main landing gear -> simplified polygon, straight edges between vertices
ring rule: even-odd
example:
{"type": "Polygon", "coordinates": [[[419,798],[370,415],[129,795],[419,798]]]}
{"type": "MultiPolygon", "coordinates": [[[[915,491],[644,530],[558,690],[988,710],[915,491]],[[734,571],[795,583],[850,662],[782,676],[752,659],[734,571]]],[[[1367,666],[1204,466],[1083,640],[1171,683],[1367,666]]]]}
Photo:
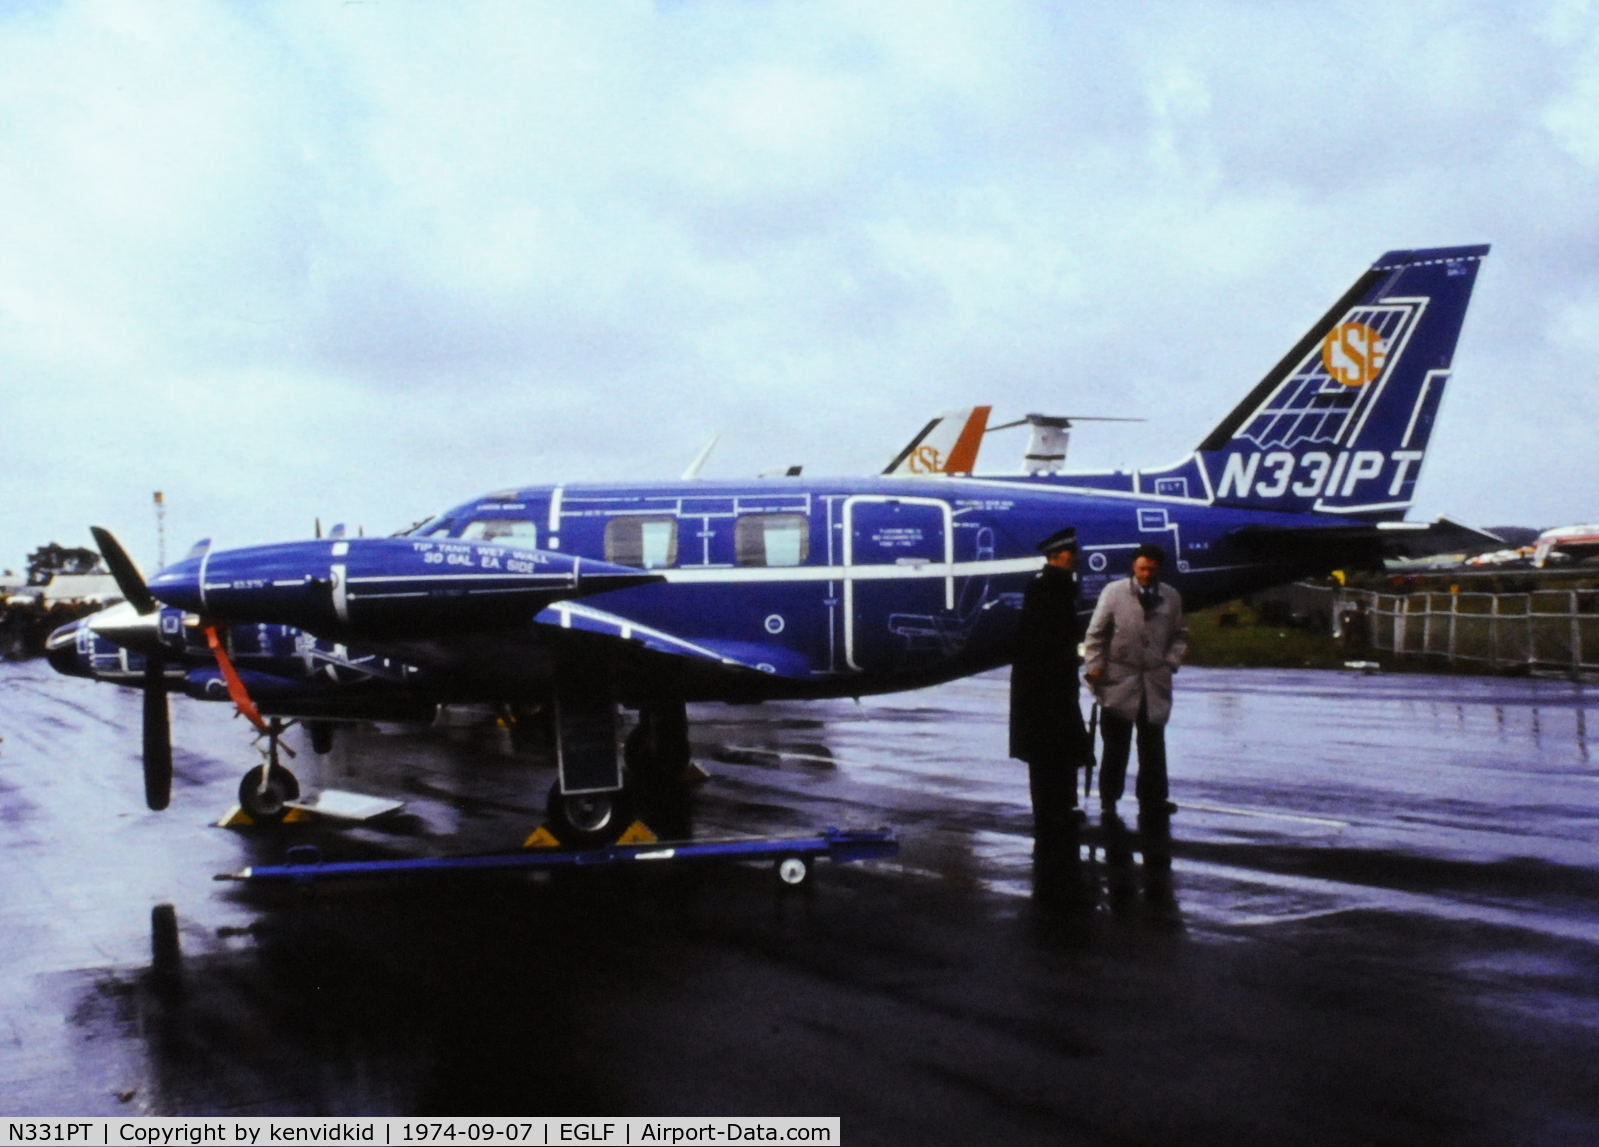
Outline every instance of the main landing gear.
{"type": "MultiPolygon", "coordinates": [[[[700,775],[692,766],[685,704],[679,700],[641,704],[638,722],[618,754],[618,705],[602,691],[559,690],[549,706],[551,739],[558,775],[546,799],[547,827],[566,848],[594,848],[615,844],[639,818],[646,819],[652,831],[672,837],[690,836],[690,788],[700,775]]],[[[296,722],[273,717],[264,723],[263,762],[246,773],[238,786],[238,806],[253,824],[270,827],[282,823],[300,799],[300,783],[280,758],[295,755],[281,735],[296,722]]],[[[312,745],[320,750],[317,723],[311,723],[312,745]]]]}
{"type": "Polygon", "coordinates": [[[558,697],[555,716],[558,778],[546,802],[550,829],[567,847],[596,847],[615,843],[637,817],[645,817],[654,829],[670,836],[686,835],[688,818],[686,781],[691,774],[691,756],[687,730],[686,705],[681,701],[655,702],[639,706],[639,723],[628,735],[619,761],[616,752],[616,704],[609,698],[575,696],[558,697]]]}

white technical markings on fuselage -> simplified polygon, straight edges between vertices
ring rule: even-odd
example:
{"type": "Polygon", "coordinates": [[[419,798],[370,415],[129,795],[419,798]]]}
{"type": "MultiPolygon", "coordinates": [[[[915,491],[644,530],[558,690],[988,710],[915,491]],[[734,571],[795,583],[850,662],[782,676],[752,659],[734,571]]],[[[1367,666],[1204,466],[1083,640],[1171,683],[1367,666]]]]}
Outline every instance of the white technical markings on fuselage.
{"type": "Polygon", "coordinates": [[[1124,497],[1131,496],[1139,499],[1195,505],[1212,505],[1216,499],[1210,473],[1196,451],[1191,453],[1166,466],[1139,469],[1128,472],[1131,491],[1117,491],[1092,488],[1084,489],[1078,488],[1072,492],[1096,494],[1119,494],[1124,497]],[[1177,495],[1146,491],[1143,486],[1146,480],[1160,481],[1179,476],[1186,481],[1189,475],[1183,471],[1190,466],[1205,490],[1202,495],[1187,494],[1177,495]]]}
{"type": "Polygon", "coordinates": [[[560,628],[573,629],[573,618],[581,618],[592,624],[614,630],[623,640],[636,640],[641,635],[668,645],[723,664],[738,665],[742,663],[673,634],[576,603],[564,602],[547,607],[561,618],[560,628]]]}
{"type": "Polygon", "coordinates": [[[568,572],[556,572],[541,574],[526,574],[506,572],[492,573],[391,574],[375,574],[349,578],[350,583],[445,582],[503,581],[513,578],[520,586],[532,583],[569,583],[575,580],[568,572]]]}
{"type": "Polygon", "coordinates": [[[754,490],[738,488],[722,492],[681,491],[630,495],[619,494],[581,493],[569,495],[570,507],[563,504],[559,511],[562,518],[606,518],[644,516],[670,516],[680,519],[731,519],[740,515],[760,513],[798,513],[811,516],[814,500],[833,496],[810,491],[754,490]]]}
{"type": "MultiPolygon", "coordinates": [[[[1091,486],[1072,486],[1015,479],[989,478],[956,478],[964,487],[975,486],[1023,491],[1029,494],[1067,495],[1094,500],[1104,499],[1201,507],[1212,505],[1210,498],[1156,494],[1091,486]]],[[[1126,478],[1132,482],[1136,474],[1127,474],[1126,478]]],[[[1162,471],[1150,471],[1151,475],[1162,471]]]]}
{"type": "Polygon", "coordinates": [[[843,565],[775,567],[721,567],[705,569],[686,567],[652,570],[670,583],[696,584],[813,582],[855,580],[905,580],[954,577],[965,577],[1038,571],[1042,560],[1035,556],[950,563],[934,562],[918,565],[843,565]]]}
{"type": "Polygon", "coordinates": [[[567,589],[577,587],[576,577],[560,574],[535,575],[491,574],[458,574],[373,576],[335,579],[335,607],[341,620],[348,620],[347,613],[339,610],[340,599],[344,598],[346,611],[349,601],[364,600],[430,597],[434,591],[429,588],[407,589],[402,587],[419,584],[444,583],[451,585],[467,584],[463,593],[475,597],[493,594],[524,594],[542,589],[567,589]],[[504,582],[509,578],[514,579],[514,584],[483,584],[504,582]],[[341,584],[349,587],[341,594],[339,590],[341,584]],[[364,588],[370,586],[382,586],[391,588],[364,588]]]}
{"type": "Polygon", "coordinates": [[[197,583],[199,588],[201,603],[203,611],[208,605],[207,598],[207,570],[212,551],[207,550],[200,560],[197,583]]]}
{"type": "Polygon", "coordinates": [[[550,550],[558,550],[560,546],[560,533],[564,485],[557,485],[549,490],[548,516],[546,544],[550,550]]]}

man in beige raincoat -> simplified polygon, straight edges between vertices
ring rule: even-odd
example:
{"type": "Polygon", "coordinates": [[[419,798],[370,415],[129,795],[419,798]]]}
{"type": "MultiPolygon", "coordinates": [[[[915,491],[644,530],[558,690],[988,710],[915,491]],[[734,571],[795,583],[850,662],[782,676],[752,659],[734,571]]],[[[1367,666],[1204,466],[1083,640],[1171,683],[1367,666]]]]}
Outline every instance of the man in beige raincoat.
{"type": "Polygon", "coordinates": [[[1160,581],[1159,573],[1166,556],[1159,546],[1143,545],[1136,552],[1130,577],[1113,582],[1103,588],[1085,635],[1085,677],[1100,702],[1104,748],[1100,778],[1100,801],[1105,815],[1116,815],[1116,803],[1123,795],[1133,736],[1136,730],[1139,765],[1136,793],[1143,816],[1165,816],[1176,810],[1169,797],[1164,731],[1172,706],[1172,679],[1186,653],[1188,640],[1181,598],[1176,590],[1160,581]]]}

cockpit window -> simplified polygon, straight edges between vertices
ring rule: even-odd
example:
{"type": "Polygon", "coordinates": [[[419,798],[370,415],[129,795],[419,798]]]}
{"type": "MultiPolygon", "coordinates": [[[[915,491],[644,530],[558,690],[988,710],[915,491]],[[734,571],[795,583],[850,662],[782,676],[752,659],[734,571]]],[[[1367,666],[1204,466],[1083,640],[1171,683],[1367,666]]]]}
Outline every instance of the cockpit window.
{"type": "Polygon", "coordinates": [[[423,537],[435,537],[447,534],[449,530],[449,519],[441,514],[423,521],[402,532],[398,536],[423,537]]]}
{"type": "Polygon", "coordinates": [[[804,564],[807,556],[808,520],[804,514],[773,513],[746,515],[738,518],[735,527],[736,560],[739,566],[795,566],[804,564]]]}
{"type": "Polygon", "coordinates": [[[468,523],[458,536],[463,540],[488,542],[501,541],[534,548],[537,543],[537,527],[532,521],[524,519],[505,518],[475,519],[468,523]]]}
{"type": "Polygon", "coordinates": [[[675,518],[637,515],[612,518],[605,527],[605,559],[615,564],[649,569],[674,566],[677,560],[677,523],[675,518]]]}

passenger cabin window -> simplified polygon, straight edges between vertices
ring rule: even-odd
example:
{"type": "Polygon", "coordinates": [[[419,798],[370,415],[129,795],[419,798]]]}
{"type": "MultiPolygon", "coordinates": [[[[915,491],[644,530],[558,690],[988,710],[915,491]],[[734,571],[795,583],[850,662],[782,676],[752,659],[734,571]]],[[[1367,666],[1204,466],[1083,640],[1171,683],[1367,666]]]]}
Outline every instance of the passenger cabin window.
{"type": "Polygon", "coordinates": [[[527,547],[537,547],[537,527],[533,522],[525,519],[494,518],[472,520],[458,535],[461,540],[485,542],[499,541],[527,547]]]}
{"type": "Polygon", "coordinates": [[[671,517],[628,516],[612,518],[605,527],[605,556],[607,561],[621,565],[650,569],[674,566],[677,560],[677,520],[671,517]]]}
{"type": "Polygon", "coordinates": [[[786,567],[805,564],[808,554],[809,523],[805,514],[775,513],[742,516],[737,519],[735,529],[736,562],[740,566],[786,567]]]}

